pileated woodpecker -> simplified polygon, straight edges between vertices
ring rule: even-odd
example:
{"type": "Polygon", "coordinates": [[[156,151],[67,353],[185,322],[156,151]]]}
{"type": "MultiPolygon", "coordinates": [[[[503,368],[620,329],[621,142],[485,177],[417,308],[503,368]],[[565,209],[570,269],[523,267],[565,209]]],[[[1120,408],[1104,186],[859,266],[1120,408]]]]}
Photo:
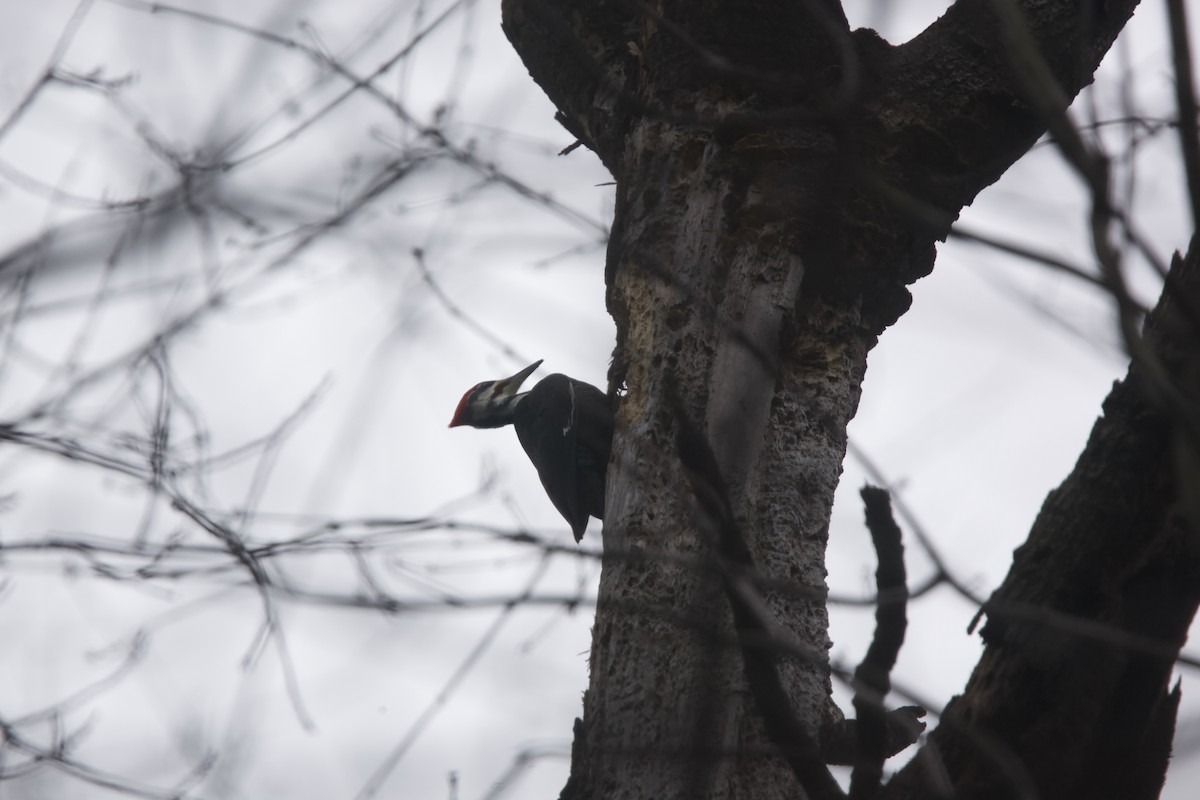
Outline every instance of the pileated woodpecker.
{"type": "Polygon", "coordinates": [[[524,449],[537,470],[545,491],[556,508],[570,525],[577,543],[582,539],[590,515],[603,520],[607,468],[614,426],[614,415],[606,395],[598,388],[560,374],[551,374],[527,392],[518,393],[522,383],[542,364],[541,359],[508,378],[479,383],[462,396],[449,427],[466,425],[478,428],[494,428],[512,424],[524,449]]]}

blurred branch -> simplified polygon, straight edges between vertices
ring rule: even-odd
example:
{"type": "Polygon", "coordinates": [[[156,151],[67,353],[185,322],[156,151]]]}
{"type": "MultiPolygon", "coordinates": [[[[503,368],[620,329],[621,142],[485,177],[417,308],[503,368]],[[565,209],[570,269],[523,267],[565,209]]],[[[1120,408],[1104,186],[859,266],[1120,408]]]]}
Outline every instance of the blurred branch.
{"type": "Polygon", "coordinates": [[[550,554],[546,553],[539,562],[528,579],[524,591],[509,602],[479,639],[433,699],[355,796],[356,800],[368,800],[376,796],[384,783],[458,686],[489,648],[504,625],[511,617],[514,610],[522,605],[523,600],[530,598],[536,586],[544,576],[550,563],[550,554]]]}
{"type": "Polygon", "coordinates": [[[0,142],[9,132],[31,106],[44,87],[53,80],[55,72],[74,39],[93,4],[93,0],[80,0],[59,37],[48,60],[47,65],[39,77],[0,126],[0,142]]]}
{"type": "Polygon", "coordinates": [[[1174,82],[1179,119],[1179,136],[1192,212],[1193,231],[1200,232],[1200,131],[1198,127],[1198,113],[1189,32],[1184,0],[1166,0],[1175,78],[1174,82]]]}
{"type": "MultiPolygon", "coordinates": [[[[984,599],[969,588],[963,580],[955,576],[949,568],[933,540],[899,493],[892,489],[891,502],[904,520],[928,558],[932,561],[936,571],[933,580],[939,583],[944,582],[978,608],[983,605],[984,599]]],[[[863,468],[871,480],[885,487],[893,487],[893,484],[864,450],[851,439],[848,443],[848,452],[863,468]]]]}
{"type": "Polygon", "coordinates": [[[26,764],[13,767],[6,766],[0,774],[0,781],[27,774],[31,771],[45,767],[61,772],[94,787],[114,791],[120,794],[152,800],[186,800],[199,797],[183,786],[201,776],[212,766],[212,760],[206,757],[183,780],[179,787],[168,789],[159,788],[96,768],[71,756],[68,742],[60,736],[49,748],[37,745],[20,733],[16,725],[0,718],[0,735],[5,746],[28,757],[30,761],[26,764]]]}
{"type": "Polygon", "coordinates": [[[521,776],[540,760],[553,759],[570,759],[570,753],[567,749],[546,747],[539,748],[531,747],[522,750],[514,757],[511,764],[501,777],[490,784],[490,788],[486,794],[482,796],[481,800],[500,800],[507,795],[517,782],[521,776]]]}
{"type": "MultiPolygon", "coordinates": [[[[1112,244],[1110,231],[1114,220],[1122,225],[1126,236],[1157,266],[1159,259],[1150,257],[1150,247],[1137,234],[1126,215],[1113,206],[1110,195],[1110,163],[1098,149],[1088,145],[1068,115],[1066,97],[1038,48],[1015,0],[991,0],[999,19],[1002,37],[1008,45],[1008,57],[1027,96],[1050,130],[1067,162],[1078,172],[1091,193],[1091,239],[1103,281],[1116,304],[1120,329],[1129,354],[1143,370],[1154,389],[1196,447],[1200,448],[1200,416],[1167,373],[1158,357],[1142,339],[1140,330],[1141,314],[1130,293],[1121,262],[1120,251],[1112,244]]],[[[1191,302],[1184,305],[1184,311],[1193,311],[1191,302]]],[[[1196,123],[1193,96],[1192,127],[1196,123]]],[[[1168,273],[1160,269],[1165,281],[1168,273]]],[[[1167,291],[1173,291],[1168,280],[1167,291]]],[[[1181,131],[1186,130],[1181,119],[1181,131]]]]}
{"type": "Polygon", "coordinates": [[[497,348],[505,355],[523,364],[531,363],[532,360],[518,353],[510,343],[486,327],[475,318],[463,310],[461,306],[450,297],[435,279],[426,262],[424,251],[420,248],[413,248],[411,253],[422,277],[430,290],[451,316],[459,320],[463,325],[482,339],[497,348]]]}
{"type": "MultiPolygon", "coordinates": [[[[1057,270],[1107,292],[1108,284],[1100,277],[1075,264],[1015,241],[1003,239],[967,228],[960,224],[956,224],[949,230],[949,238],[961,240],[987,246],[999,251],[1057,270]]],[[[1146,310],[1139,306],[1140,311],[1146,310]]]]}

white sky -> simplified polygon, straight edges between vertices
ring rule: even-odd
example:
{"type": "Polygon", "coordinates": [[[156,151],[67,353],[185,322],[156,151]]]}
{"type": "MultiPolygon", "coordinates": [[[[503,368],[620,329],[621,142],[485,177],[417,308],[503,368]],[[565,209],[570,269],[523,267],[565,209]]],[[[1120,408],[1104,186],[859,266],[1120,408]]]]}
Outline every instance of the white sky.
{"type": "MultiPolygon", "coordinates": [[[[302,55],[228,29],[127,4],[96,2],[85,18],[64,59],[73,72],[124,81],[115,102],[78,89],[50,86],[0,141],[0,253],[48,230],[57,231],[18,331],[10,336],[13,296],[0,301],[0,422],[23,415],[74,379],[52,368],[73,352],[85,372],[142,345],[166,324],[194,311],[199,317],[169,350],[174,384],[202,421],[207,453],[221,453],[264,436],[318,392],[254,494],[257,458],[222,467],[203,488],[213,508],[270,511],[247,530],[263,540],[297,533],[296,514],[325,518],[416,517],[451,511],[455,520],[531,528],[571,541],[511,432],[445,429],[459,395],[477,381],[509,374],[530,360],[603,386],[614,330],[604,308],[602,231],[612,212],[610,179],[588,151],[553,155],[572,141],[499,32],[497,4],[478,3],[453,18],[377,85],[428,125],[440,104],[455,100],[446,130],[457,145],[560,202],[572,213],[556,214],[461,164],[430,164],[278,269],[269,269],[314,223],[342,210],[403,146],[428,146],[383,106],[360,95],[223,178],[212,191],[226,213],[162,223],[109,274],[101,269],[122,228],[96,229],[100,205],[170,188],[175,172],[136,132],[143,125],[175,152],[240,157],[270,145],[346,87],[337,79],[294,98],[320,74],[302,55]],[[92,316],[86,303],[109,276],[108,290],[154,282],[159,290],[113,300],[92,316]],[[424,280],[411,250],[420,247],[439,288],[484,334],[454,314],[424,280]],[[61,312],[41,310],[46,303],[81,299],[61,312]]],[[[126,583],[94,576],[78,557],[13,554],[3,562],[0,620],[0,655],[0,717],[8,720],[58,701],[113,669],[136,633],[148,634],[143,662],[109,690],[66,714],[65,728],[88,726],[76,754],[81,760],[162,788],[172,786],[210,751],[221,779],[203,785],[203,797],[354,797],[503,611],[437,610],[399,615],[283,605],[283,622],[300,696],[315,727],[305,731],[287,698],[276,644],[245,669],[263,615],[255,593],[231,587],[230,576],[126,583]]],[[[996,587],[1045,496],[1070,470],[1112,381],[1126,370],[1107,301],[1079,283],[971,245],[944,244],[934,274],[915,285],[913,307],[873,352],[852,439],[895,480],[952,567],[982,594],[996,587]]],[[[585,684],[591,610],[518,609],[383,784],[381,797],[448,798],[451,771],[463,800],[483,798],[523,751],[553,753],[519,774],[507,797],[557,796],[566,774],[570,732],[585,684]]],[[[79,534],[128,540],[144,521],[151,542],[190,528],[166,503],[149,504],[136,483],[89,466],[4,448],[0,465],[0,543],[79,534]]],[[[334,55],[366,75],[447,6],[406,2],[288,4],[245,0],[183,5],[281,34],[334,55]]],[[[396,533],[372,562],[390,590],[407,597],[510,596],[538,567],[534,550],[503,546],[474,531],[396,533]]],[[[1050,147],[1039,147],[963,213],[963,223],[1090,265],[1083,191],[1050,147]]],[[[980,648],[964,630],[975,609],[941,589],[911,606],[909,636],[893,679],[940,704],[962,688],[980,648]]],[[[0,120],[8,117],[45,67],[75,3],[0,4],[0,120]]],[[[1164,20],[1158,3],[1146,3],[1104,65],[1092,99],[1106,118],[1116,114],[1121,58],[1129,63],[1140,113],[1171,114],[1164,20]]],[[[77,392],[59,420],[72,434],[132,458],[118,432],[144,435],[156,408],[158,383],[149,370],[134,393],[119,369],[77,392]]],[[[1135,219],[1163,255],[1186,245],[1187,223],[1175,141],[1168,131],[1138,150],[1135,219]]],[[[834,592],[865,593],[875,567],[857,496],[865,472],[849,458],[833,516],[828,564],[834,592]]],[[[852,24],[877,26],[893,42],[917,33],[946,3],[847,1],[852,24]]],[[[1192,736],[1170,772],[1165,799],[1191,798],[1200,779],[1196,742],[1200,713],[1186,673],[1180,733],[1192,736]]],[[[351,562],[338,554],[288,561],[290,579],[332,592],[362,588],[351,562]]],[[[867,646],[872,612],[833,608],[834,658],[855,663],[867,646]]],[[[592,560],[556,556],[536,587],[546,595],[592,588],[598,573],[592,560]]],[[[7,797],[110,796],[45,773],[6,785],[7,797]]],[[[173,417],[174,444],[187,452],[198,428],[181,405],[173,417]]],[[[912,582],[927,574],[928,562],[908,541],[912,582]]],[[[1154,282],[1135,264],[1132,279],[1151,298],[1154,282]]],[[[45,745],[45,724],[26,731],[45,745]]],[[[598,547],[595,522],[584,545],[598,547]]]]}

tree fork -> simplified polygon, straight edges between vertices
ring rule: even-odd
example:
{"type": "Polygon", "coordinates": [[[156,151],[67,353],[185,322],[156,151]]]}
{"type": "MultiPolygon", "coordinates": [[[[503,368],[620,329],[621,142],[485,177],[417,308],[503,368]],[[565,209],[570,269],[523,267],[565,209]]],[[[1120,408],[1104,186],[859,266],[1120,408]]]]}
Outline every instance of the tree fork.
{"type": "MultiPolygon", "coordinates": [[[[766,597],[780,625],[821,652],[828,649],[826,609],[812,598],[825,588],[824,553],[832,501],[870,347],[909,304],[906,286],[932,269],[934,247],[965,204],[1003,173],[1046,130],[999,37],[995,3],[963,0],[912,42],[893,48],[869,31],[848,32],[837,3],[523,0],[504,0],[504,30],[572,134],[594,151],[617,180],[616,213],[606,268],[609,308],[618,326],[613,377],[629,387],[619,409],[606,512],[605,552],[583,720],[578,726],[566,798],[795,797],[798,788],[790,770],[774,752],[748,697],[738,651],[713,644],[731,640],[732,622],[718,582],[685,564],[706,563],[708,545],[692,530],[688,485],[673,454],[674,418],[665,399],[672,383],[690,418],[702,421],[755,564],[767,578],[792,581],[802,592],[766,597]]],[[[1032,56],[1042,58],[1065,98],[1073,97],[1090,78],[1136,2],[1031,2],[1017,3],[1027,22],[1032,56]]],[[[818,660],[781,663],[781,677],[792,705],[814,734],[830,717],[828,664],[818,660]]]]}

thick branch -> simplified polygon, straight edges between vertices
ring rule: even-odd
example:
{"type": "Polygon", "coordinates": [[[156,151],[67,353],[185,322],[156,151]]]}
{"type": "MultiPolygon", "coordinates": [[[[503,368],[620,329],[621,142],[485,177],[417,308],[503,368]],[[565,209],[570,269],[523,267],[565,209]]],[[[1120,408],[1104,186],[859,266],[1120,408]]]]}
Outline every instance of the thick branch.
{"type": "Polygon", "coordinates": [[[1038,2],[1034,0],[960,0],[919,36],[894,51],[883,88],[878,114],[888,151],[896,153],[894,187],[917,202],[944,210],[946,226],[984,188],[995,181],[1046,131],[1049,121],[1037,110],[1040,103],[1029,94],[1034,87],[1059,97],[1059,113],[1092,78],[1106,52],[1132,14],[1139,0],[1114,0],[1102,3],[1073,0],[1038,2]],[[1035,51],[1007,42],[1000,14],[1013,9],[1024,19],[1035,51]],[[1029,85],[1030,64],[1046,67],[1056,85],[1029,85]]]}
{"type": "MultiPolygon", "coordinates": [[[[959,796],[986,798],[1006,796],[1013,776],[977,744],[988,739],[1005,744],[1007,759],[1019,762],[1043,797],[1079,798],[1090,797],[1153,798],[1161,787],[1177,702],[1167,682],[1200,600],[1200,546],[1189,508],[1190,487],[1195,487],[1197,455],[1183,424],[1156,401],[1161,396],[1136,363],[1111,393],[1072,474],[1047,499],[1006,580],[984,607],[989,619],[982,632],[987,648],[962,697],[952,700],[931,740],[959,796]]],[[[1200,409],[1200,339],[1179,305],[1200,299],[1200,241],[1196,239],[1186,259],[1175,258],[1169,280],[1171,287],[1147,321],[1144,341],[1179,391],[1200,409]]],[[[887,797],[923,797],[934,779],[925,758],[916,758],[888,788],[887,797]]]]}
{"type": "Polygon", "coordinates": [[[640,118],[665,119],[715,130],[748,110],[728,113],[749,96],[764,114],[800,106],[815,108],[829,104],[833,95],[848,96],[856,89],[857,60],[851,48],[846,18],[838,0],[745,0],[734,5],[717,0],[685,0],[655,4],[639,0],[503,0],[503,29],[535,79],[559,110],[557,120],[597,154],[615,177],[622,177],[624,148],[631,126],[640,118]],[[730,102],[713,101],[718,94],[730,102]]]}

